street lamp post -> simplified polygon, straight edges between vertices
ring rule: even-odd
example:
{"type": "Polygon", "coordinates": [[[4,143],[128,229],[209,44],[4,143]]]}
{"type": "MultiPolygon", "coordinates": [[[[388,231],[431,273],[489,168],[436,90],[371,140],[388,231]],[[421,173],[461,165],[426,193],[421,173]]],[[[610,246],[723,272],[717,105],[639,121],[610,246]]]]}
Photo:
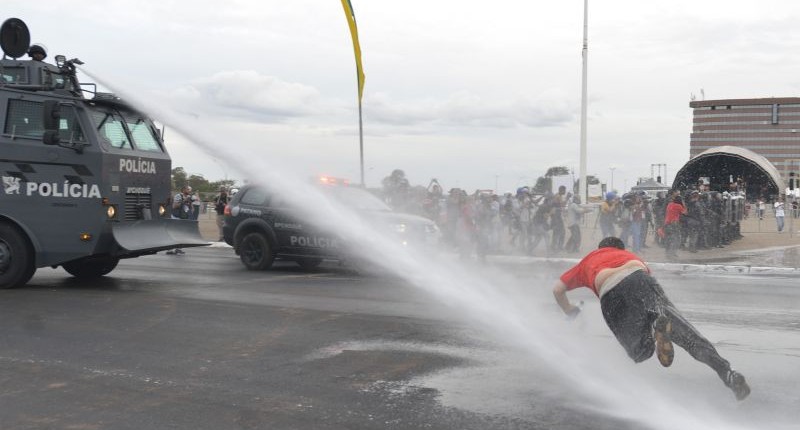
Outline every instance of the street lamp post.
{"type": "Polygon", "coordinates": [[[610,185],[611,190],[609,191],[614,191],[614,170],[617,168],[615,167],[610,167],[611,177],[610,185]]]}
{"type": "Polygon", "coordinates": [[[583,202],[587,202],[587,115],[588,93],[587,84],[588,62],[588,0],[584,0],[583,40],[582,53],[581,109],[580,133],[579,176],[579,195],[583,202]]]}

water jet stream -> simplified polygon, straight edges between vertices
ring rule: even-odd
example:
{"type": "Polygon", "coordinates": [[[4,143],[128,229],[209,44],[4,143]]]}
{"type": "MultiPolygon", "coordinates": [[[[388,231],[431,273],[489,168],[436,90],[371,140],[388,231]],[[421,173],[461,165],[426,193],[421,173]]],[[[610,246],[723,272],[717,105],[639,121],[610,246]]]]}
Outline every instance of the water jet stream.
{"type": "MultiPolygon", "coordinates": [[[[348,242],[360,244],[360,257],[405,280],[417,288],[460,311],[464,320],[476,322],[510,347],[521,349],[547,364],[551,372],[559,374],[568,387],[575,387],[572,394],[581,396],[583,407],[594,409],[597,413],[637,423],[636,427],[667,430],[682,429],[748,429],[725,419],[719,412],[707,409],[699,410],[695,404],[687,404],[626,373],[618,358],[594,357],[587,351],[581,334],[566,326],[552,299],[549,284],[536,286],[535,296],[522,300],[504,287],[519,282],[508,275],[491,269],[472,270],[452,259],[416,249],[412,251],[363,223],[357,222],[358,217],[348,209],[329,199],[303,179],[280,169],[280,160],[268,161],[236,153],[236,145],[219,143],[227,140],[204,123],[175,113],[189,109],[171,109],[169,100],[142,97],[111,85],[82,68],[82,72],[104,87],[111,89],[129,103],[181,134],[210,156],[243,173],[246,177],[290,193],[306,220],[318,224],[334,224],[342,231],[348,242]]],[[[726,388],[720,387],[720,394],[729,395],[726,388]]],[[[714,384],[722,384],[712,374],[714,384]]],[[[616,342],[611,338],[604,341],[616,342]]]]}

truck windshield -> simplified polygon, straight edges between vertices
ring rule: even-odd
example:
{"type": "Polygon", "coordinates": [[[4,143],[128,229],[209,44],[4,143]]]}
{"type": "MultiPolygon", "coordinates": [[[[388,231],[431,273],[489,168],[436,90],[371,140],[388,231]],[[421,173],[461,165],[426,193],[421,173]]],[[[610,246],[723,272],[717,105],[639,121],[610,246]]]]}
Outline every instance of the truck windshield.
{"type": "Polygon", "coordinates": [[[133,113],[126,113],[122,114],[116,111],[108,110],[91,110],[91,116],[99,135],[107,141],[112,147],[122,149],[133,149],[156,152],[162,152],[162,149],[156,137],[151,123],[144,118],[133,113]]]}
{"type": "Polygon", "coordinates": [[[346,206],[359,210],[378,211],[391,211],[390,207],[376,196],[364,190],[353,187],[328,187],[325,191],[346,206]]]}
{"type": "Polygon", "coordinates": [[[137,115],[129,114],[124,115],[125,121],[134,141],[136,148],[140,150],[147,151],[161,152],[162,150],[157,138],[151,122],[137,115]]]}

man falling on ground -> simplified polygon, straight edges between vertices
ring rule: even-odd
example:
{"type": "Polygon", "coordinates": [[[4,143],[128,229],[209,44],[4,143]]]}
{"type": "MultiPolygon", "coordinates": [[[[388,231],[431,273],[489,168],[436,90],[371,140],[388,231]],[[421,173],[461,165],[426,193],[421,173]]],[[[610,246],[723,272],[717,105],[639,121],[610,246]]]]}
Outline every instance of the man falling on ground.
{"type": "Polygon", "coordinates": [[[743,375],[732,369],[729,362],[720,356],[712,344],[693,327],[678,311],[667,297],[658,282],[651,276],[648,268],[638,256],[625,250],[624,244],[618,237],[606,237],[599,244],[598,248],[588,254],[575,266],[563,274],[552,290],[556,301],[567,316],[574,317],[580,312],[580,308],[571,304],[567,296],[567,291],[581,287],[589,287],[600,299],[602,314],[607,324],[631,359],[638,363],[650,358],[656,350],[660,364],[667,367],[672,364],[674,353],[672,342],[682,347],[694,358],[715,370],[726,386],[732,390],[738,400],[743,400],[749,395],[750,389],[743,375]]]}

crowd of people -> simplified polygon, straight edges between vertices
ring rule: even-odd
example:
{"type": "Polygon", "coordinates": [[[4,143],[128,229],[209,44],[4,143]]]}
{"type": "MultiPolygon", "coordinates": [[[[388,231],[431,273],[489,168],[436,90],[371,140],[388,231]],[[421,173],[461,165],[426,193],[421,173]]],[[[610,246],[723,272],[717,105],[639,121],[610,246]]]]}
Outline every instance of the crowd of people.
{"type": "MultiPolygon", "coordinates": [[[[676,257],[679,251],[693,253],[706,249],[723,247],[742,237],[739,223],[745,215],[745,196],[739,192],[718,192],[698,190],[659,192],[654,198],[643,191],[622,194],[607,192],[600,204],[585,204],[562,185],[556,193],[535,194],[527,187],[521,187],[514,193],[496,194],[490,190],[477,190],[472,193],[454,187],[445,195],[440,184],[434,178],[417,205],[413,205],[408,197],[400,199],[397,192],[388,201],[396,206],[401,200],[405,205],[404,210],[413,209],[437,222],[443,234],[444,244],[456,250],[465,258],[473,254],[484,260],[487,254],[521,254],[545,256],[575,254],[581,251],[582,230],[590,229],[593,235],[619,237],[633,253],[639,253],[648,248],[662,248],[668,257],[676,257]]],[[[776,201],[774,208],[779,231],[783,228],[783,201],[776,201]]]]}

